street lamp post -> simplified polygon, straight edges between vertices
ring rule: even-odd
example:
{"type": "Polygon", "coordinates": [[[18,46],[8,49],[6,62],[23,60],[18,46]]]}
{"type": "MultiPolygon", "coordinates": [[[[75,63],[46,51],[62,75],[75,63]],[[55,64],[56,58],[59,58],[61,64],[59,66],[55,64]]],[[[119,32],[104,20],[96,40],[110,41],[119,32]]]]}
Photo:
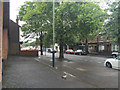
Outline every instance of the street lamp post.
{"type": "Polygon", "coordinates": [[[52,66],[54,67],[55,65],[55,58],[54,45],[54,26],[55,28],[54,23],[54,0],[53,1],[53,55],[52,59],[53,57],[53,62],[52,66]]]}

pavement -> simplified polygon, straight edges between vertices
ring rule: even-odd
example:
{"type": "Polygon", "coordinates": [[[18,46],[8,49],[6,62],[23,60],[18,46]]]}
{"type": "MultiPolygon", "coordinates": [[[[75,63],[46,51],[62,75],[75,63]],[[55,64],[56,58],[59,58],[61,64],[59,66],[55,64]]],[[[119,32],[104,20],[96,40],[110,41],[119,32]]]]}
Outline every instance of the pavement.
{"type": "Polygon", "coordinates": [[[58,59],[58,54],[56,54],[55,65],[54,69],[52,66],[52,61],[51,54],[47,53],[47,56],[33,57],[27,57],[13,56],[9,56],[7,63],[6,61],[6,66],[3,77],[3,88],[118,88],[118,75],[119,71],[117,70],[107,68],[103,66],[103,63],[106,58],[95,57],[89,56],[81,56],[69,55],[65,55],[65,59],[61,61],[61,60],[58,59]]]}

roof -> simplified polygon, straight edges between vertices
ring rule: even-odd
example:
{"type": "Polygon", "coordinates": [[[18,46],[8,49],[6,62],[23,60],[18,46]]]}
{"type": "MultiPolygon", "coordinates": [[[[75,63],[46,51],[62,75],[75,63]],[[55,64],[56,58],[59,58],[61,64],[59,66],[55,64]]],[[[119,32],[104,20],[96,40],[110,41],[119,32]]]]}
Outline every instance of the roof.
{"type": "Polygon", "coordinates": [[[22,27],[16,23],[12,20],[10,18],[9,23],[13,23],[17,25],[18,27],[22,27]]]}

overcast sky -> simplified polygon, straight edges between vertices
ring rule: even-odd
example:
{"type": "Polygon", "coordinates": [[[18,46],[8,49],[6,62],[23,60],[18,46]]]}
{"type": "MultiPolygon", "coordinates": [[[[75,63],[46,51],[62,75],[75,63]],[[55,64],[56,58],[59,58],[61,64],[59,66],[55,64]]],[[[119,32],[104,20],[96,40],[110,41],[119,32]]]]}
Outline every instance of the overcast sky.
{"type": "MultiPolygon", "coordinates": [[[[21,6],[22,5],[23,5],[25,1],[33,1],[31,0],[10,0],[10,19],[16,22],[17,14],[18,16],[19,9],[21,6]]],[[[20,24],[21,24],[21,23],[20,22],[20,24]]]]}

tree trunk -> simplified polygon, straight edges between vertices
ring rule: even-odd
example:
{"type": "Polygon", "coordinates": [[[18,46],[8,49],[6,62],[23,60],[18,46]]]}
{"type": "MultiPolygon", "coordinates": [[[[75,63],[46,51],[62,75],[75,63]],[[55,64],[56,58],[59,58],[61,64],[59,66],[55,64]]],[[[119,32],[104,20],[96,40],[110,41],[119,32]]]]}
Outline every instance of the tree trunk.
{"type": "Polygon", "coordinates": [[[97,38],[97,48],[96,52],[98,53],[99,46],[98,37],[97,38]]]}
{"type": "Polygon", "coordinates": [[[60,41],[60,51],[59,58],[61,59],[65,58],[64,57],[63,45],[62,38],[60,41]]]}
{"type": "Polygon", "coordinates": [[[41,30],[40,39],[40,45],[41,49],[40,52],[41,50],[41,55],[43,55],[43,53],[42,46],[43,48],[42,39],[42,32],[41,30]]]}
{"type": "Polygon", "coordinates": [[[86,54],[88,54],[88,41],[86,37],[86,39],[85,50],[86,54]]]}

